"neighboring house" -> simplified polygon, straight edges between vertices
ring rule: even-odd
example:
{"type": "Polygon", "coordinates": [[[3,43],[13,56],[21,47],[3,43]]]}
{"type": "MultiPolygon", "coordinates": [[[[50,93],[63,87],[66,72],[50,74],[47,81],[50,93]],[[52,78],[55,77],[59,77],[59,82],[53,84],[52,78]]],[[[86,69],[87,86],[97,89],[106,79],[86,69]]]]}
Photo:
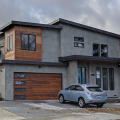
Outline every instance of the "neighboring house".
{"type": "Polygon", "coordinates": [[[40,24],[24,22],[14,21],[11,22],[0,29],[1,34],[0,35],[0,91],[1,95],[4,100],[35,100],[56,99],[58,93],[60,89],[65,88],[72,84],[79,83],[97,84],[107,93],[108,97],[116,98],[120,96],[120,92],[119,88],[120,84],[120,35],[112,33],[98,29],[83,25],[63,19],[59,19],[49,24],[40,24]]]}

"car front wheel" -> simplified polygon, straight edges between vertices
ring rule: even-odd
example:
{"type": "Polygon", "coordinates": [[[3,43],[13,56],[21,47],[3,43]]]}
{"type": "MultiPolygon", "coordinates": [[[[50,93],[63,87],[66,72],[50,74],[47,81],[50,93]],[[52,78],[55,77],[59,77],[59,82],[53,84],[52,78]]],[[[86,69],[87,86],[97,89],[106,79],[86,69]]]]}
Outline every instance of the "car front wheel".
{"type": "Polygon", "coordinates": [[[84,108],[85,106],[85,102],[83,98],[80,98],[78,101],[79,106],[80,108],[84,108]]]}
{"type": "Polygon", "coordinates": [[[60,95],[59,97],[59,101],[60,103],[64,103],[65,102],[64,99],[63,95],[60,95]]]}

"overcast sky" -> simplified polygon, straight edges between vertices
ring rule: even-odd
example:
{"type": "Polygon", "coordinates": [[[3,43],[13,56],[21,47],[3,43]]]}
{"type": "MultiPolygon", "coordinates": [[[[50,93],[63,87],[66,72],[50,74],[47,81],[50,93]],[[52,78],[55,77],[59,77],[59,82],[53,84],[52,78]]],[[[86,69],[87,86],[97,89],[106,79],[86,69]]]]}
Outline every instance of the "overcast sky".
{"type": "Polygon", "coordinates": [[[0,0],[0,27],[12,20],[25,21],[30,22],[45,23],[49,23],[54,20],[60,18],[61,18],[73,21],[90,26],[98,28],[112,32],[120,34],[120,0],[0,0]]]}

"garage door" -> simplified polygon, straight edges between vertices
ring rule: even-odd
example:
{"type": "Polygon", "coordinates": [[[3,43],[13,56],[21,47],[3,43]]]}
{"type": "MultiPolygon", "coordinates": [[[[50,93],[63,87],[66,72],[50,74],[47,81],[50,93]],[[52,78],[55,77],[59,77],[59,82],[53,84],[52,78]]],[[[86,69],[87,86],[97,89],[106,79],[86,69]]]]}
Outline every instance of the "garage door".
{"type": "Polygon", "coordinates": [[[57,99],[57,95],[59,91],[60,89],[61,91],[61,89],[62,84],[61,86],[62,81],[61,74],[42,74],[26,73],[14,73],[14,100],[46,100],[57,99]]]}

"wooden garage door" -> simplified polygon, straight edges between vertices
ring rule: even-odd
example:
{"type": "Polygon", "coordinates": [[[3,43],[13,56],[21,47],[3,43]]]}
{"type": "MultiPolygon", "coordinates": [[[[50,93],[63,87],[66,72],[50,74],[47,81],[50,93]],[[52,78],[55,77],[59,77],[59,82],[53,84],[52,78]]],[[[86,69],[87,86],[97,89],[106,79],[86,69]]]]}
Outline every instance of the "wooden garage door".
{"type": "Polygon", "coordinates": [[[14,99],[17,100],[44,100],[57,99],[57,95],[59,91],[60,89],[61,91],[61,85],[62,87],[61,82],[62,84],[61,74],[42,74],[26,73],[14,73],[14,99]]]}

